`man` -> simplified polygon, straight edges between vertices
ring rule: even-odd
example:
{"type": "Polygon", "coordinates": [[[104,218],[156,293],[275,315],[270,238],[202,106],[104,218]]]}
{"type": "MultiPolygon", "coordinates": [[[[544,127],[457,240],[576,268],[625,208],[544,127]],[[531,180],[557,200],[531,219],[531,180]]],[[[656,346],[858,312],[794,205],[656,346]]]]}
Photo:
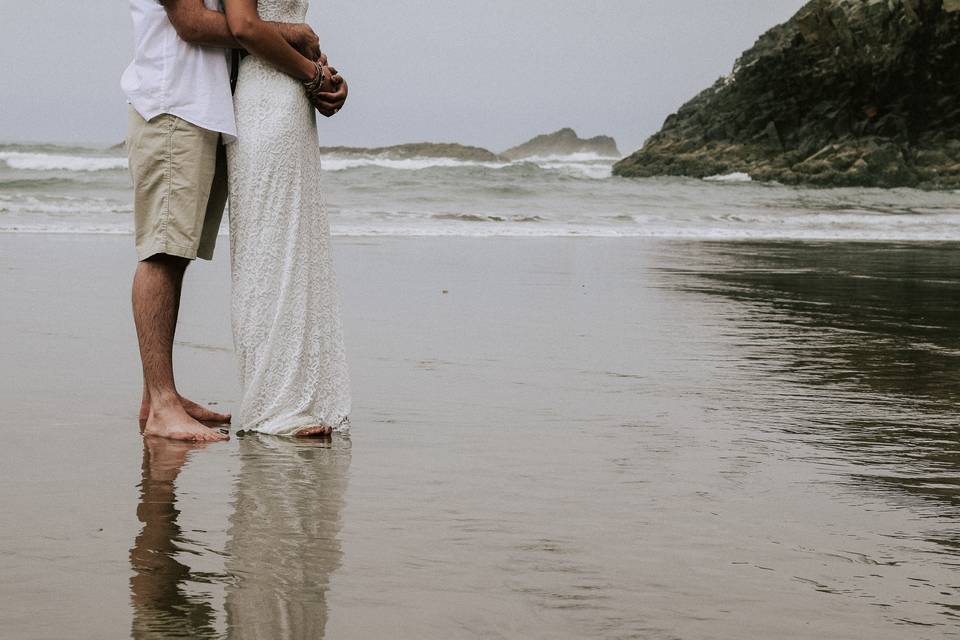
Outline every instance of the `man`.
{"type": "MultiPolygon", "coordinates": [[[[226,199],[226,165],[223,144],[236,136],[230,81],[229,51],[239,47],[216,0],[130,0],[135,36],[135,58],[123,75],[122,86],[130,102],[128,141],[129,162],[135,188],[134,207],[138,264],[133,282],[132,301],[144,376],[144,387],[140,415],[145,434],[179,440],[210,441],[225,440],[227,436],[201,422],[225,424],[231,416],[216,413],[181,396],[175,387],[172,356],[182,283],[187,264],[196,258],[211,260],[226,199]]],[[[321,59],[318,37],[308,25],[275,24],[284,39],[311,60],[321,59]]],[[[323,95],[338,110],[346,96],[344,86],[341,93],[323,95]]]]}

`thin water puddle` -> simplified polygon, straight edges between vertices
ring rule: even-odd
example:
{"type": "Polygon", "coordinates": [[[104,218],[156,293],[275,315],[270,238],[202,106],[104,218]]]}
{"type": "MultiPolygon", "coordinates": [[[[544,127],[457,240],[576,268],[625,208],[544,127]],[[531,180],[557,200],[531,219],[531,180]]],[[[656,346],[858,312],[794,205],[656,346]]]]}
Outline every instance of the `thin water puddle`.
{"type": "MultiPolygon", "coordinates": [[[[12,637],[369,638],[373,637],[644,638],[956,638],[960,623],[960,439],[955,425],[960,391],[960,246],[949,245],[593,240],[366,239],[338,242],[347,335],[357,401],[352,439],[301,443],[243,435],[222,446],[197,447],[139,439],[122,407],[139,389],[132,332],[126,317],[126,238],[37,238],[0,239],[0,269],[17,263],[24,276],[3,283],[5,329],[19,338],[2,344],[2,362],[16,364],[18,375],[0,391],[4,443],[0,487],[5,514],[0,532],[2,627],[12,637]],[[52,253],[82,265],[106,293],[92,299],[72,276],[52,278],[52,253]],[[54,305],[73,309],[78,325],[65,336],[54,305]]],[[[183,305],[188,310],[177,351],[182,384],[227,408],[235,401],[227,315],[227,264],[221,261],[193,273],[183,305]]]]}

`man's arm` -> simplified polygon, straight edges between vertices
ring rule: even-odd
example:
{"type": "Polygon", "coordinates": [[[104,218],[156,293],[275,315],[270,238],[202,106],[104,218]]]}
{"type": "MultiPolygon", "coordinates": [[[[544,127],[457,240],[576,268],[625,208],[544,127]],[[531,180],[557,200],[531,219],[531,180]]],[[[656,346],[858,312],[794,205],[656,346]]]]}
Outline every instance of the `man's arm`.
{"type": "Polygon", "coordinates": [[[226,18],[223,14],[206,8],[202,0],[160,0],[166,11],[169,19],[180,38],[186,42],[198,45],[231,49],[242,48],[229,29],[226,18]]]}
{"type": "MultiPolygon", "coordinates": [[[[243,48],[230,31],[225,15],[219,12],[207,9],[202,0],[160,0],[166,11],[169,19],[181,39],[194,45],[234,49],[243,48]]],[[[303,55],[314,61],[320,57],[319,39],[311,27],[305,24],[269,23],[276,26],[283,38],[303,55]]]]}

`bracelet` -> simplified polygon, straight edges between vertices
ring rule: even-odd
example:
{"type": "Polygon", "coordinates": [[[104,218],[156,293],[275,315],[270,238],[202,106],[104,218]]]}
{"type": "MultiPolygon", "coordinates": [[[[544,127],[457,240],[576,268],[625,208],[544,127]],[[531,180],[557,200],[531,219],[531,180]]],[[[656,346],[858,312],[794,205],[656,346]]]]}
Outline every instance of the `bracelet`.
{"type": "Polygon", "coordinates": [[[319,89],[323,85],[325,78],[323,67],[318,61],[313,61],[318,74],[311,80],[302,82],[304,85],[308,93],[312,93],[319,89]]]}

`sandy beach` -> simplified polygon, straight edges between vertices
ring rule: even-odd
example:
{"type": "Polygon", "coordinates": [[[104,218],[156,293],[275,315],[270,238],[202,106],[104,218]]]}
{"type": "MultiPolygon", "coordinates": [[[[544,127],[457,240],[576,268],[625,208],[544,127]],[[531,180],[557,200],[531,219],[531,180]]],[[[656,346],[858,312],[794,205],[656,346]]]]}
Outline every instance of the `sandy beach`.
{"type": "MultiPolygon", "coordinates": [[[[960,0],[820,0],[414,3],[301,0],[7,3],[0,24],[0,263],[0,640],[960,640],[960,65],[960,0]],[[177,390],[192,401],[238,417],[221,442],[201,444],[142,436],[139,417],[143,380],[131,302],[136,250],[194,256],[195,233],[220,240],[215,259],[188,267],[174,349],[177,390]],[[229,199],[217,234],[214,203],[226,190],[229,199]],[[266,433],[310,435],[350,426],[332,437],[280,438],[266,433]],[[561,100],[567,78],[584,88],[561,100]]],[[[169,313],[181,281],[175,259],[138,269],[136,307],[152,396],[151,433],[217,439],[178,413],[169,383],[169,313]]]]}
{"type": "MultiPolygon", "coordinates": [[[[0,234],[2,403],[0,628],[4,637],[25,639],[150,637],[241,638],[850,638],[947,638],[958,634],[957,408],[960,392],[956,363],[960,347],[960,252],[951,244],[691,242],[644,239],[334,238],[354,392],[353,435],[327,445],[245,436],[205,449],[143,442],[135,421],[140,380],[128,299],[134,252],[127,236],[0,234]]],[[[229,267],[225,240],[214,263],[194,265],[188,273],[176,353],[179,386],[194,398],[233,411],[238,399],[229,325],[229,267]]]]}

